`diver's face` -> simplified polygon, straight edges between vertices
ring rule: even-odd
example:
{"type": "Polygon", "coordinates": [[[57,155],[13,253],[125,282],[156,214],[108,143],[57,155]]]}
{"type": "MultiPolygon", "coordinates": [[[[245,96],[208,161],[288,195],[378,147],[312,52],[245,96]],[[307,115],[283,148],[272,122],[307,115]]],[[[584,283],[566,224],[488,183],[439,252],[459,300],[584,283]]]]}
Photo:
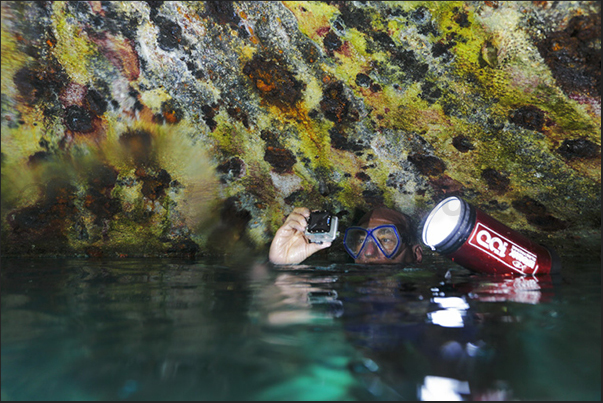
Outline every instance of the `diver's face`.
{"type": "MultiPolygon", "coordinates": [[[[355,263],[360,264],[394,264],[409,263],[409,254],[412,252],[410,246],[403,244],[399,247],[401,248],[393,258],[387,258],[379,248],[371,237],[369,237],[360,254],[355,260],[355,263]]],[[[383,218],[371,218],[368,223],[363,223],[358,225],[366,229],[371,229],[381,225],[393,224],[391,221],[383,218]]]]}

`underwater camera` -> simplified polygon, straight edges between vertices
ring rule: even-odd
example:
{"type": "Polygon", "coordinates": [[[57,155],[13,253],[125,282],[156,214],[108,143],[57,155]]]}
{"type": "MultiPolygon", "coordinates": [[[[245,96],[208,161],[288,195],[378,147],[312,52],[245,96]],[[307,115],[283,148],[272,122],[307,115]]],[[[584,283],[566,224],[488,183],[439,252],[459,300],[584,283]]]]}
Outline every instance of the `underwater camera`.
{"type": "Polygon", "coordinates": [[[307,220],[308,224],[304,234],[310,242],[320,244],[326,242],[332,242],[337,237],[338,221],[337,217],[326,211],[313,211],[307,220]]]}

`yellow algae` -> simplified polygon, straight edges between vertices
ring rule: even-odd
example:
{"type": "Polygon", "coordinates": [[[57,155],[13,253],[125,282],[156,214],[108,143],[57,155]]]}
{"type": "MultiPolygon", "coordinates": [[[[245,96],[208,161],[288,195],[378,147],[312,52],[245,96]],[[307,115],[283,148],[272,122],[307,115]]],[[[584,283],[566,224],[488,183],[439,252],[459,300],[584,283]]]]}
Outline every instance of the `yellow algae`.
{"type": "Polygon", "coordinates": [[[52,17],[54,32],[57,42],[51,49],[55,56],[72,80],[80,84],[88,84],[92,82],[94,77],[89,58],[93,57],[96,53],[96,45],[89,41],[87,36],[81,27],[73,24],[69,21],[69,15],[65,12],[66,2],[54,2],[52,6],[53,10],[52,17]]]}
{"type": "Polygon", "coordinates": [[[339,13],[339,9],[335,6],[332,6],[322,2],[292,1],[284,1],[282,2],[295,16],[299,25],[300,31],[316,42],[321,43],[323,38],[318,34],[326,29],[327,32],[330,28],[330,22],[335,14],[339,13]]]}
{"type": "MultiPolygon", "coordinates": [[[[385,124],[402,130],[411,131],[428,131],[446,122],[440,107],[435,105],[430,107],[426,101],[420,98],[421,88],[421,83],[417,82],[408,87],[403,94],[388,86],[383,89],[383,94],[374,105],[379,113],[383,113],[383,118],[380,124],[385,124]]],[[[371,97],[365,100],[372,105],[371,97]]]]}
{"type": "Polygon", "coordinates": [[[161,111],[161,104],[166,101],[167,101],[173,98],[166,92],[164,88],[156,88],[147,91],[141,92],[141,96],[140,101],[145,105],[157,112],[161,111]]]}
{"type": "Polygon", "coordinates": [[[119,172],[131,170],[134,166],[128,154],[119,141],[120,135],[129,130],[135,130],[139,129],[144,130],[150,125],[140,121],[133,123],[130,127],[127,121],[118,121],[111,118],[107,120],[107,127],[105,131],[105,137],[97,149],[93,149],[93,154],[96,154],[96,158],[102,161],[106,161],[109,165],[114,166],[119,172]]]}
{"type": "Polygon", "coordinates": [[[318,107],[323,95],[322,90],[322,85],[320,81],[315,77],[309,75],[304,77],[304,81],[306,84],[306,89],[303,94],[303,109],[308,110],[308,111],[318,107]]]}
{"type": "Polygon", "coordinates": [[[208,153],[206,145],[202,142],[193,142],[186,130],[179,129],[171,129],[161,132],[156,141],[157,155],[157,160],[158,164],[169,172],[173,179],[176,179],[184,185],[199,186],[209,195],[213,194],[216,190],[217,183],[217,179],[215,175],[215,168],[208,153]]]}
{"type": "Polygon", "coordinates": [[[242,56],[242,61],[251,60],[257,51],[257,47],[253,46],[246,45],[242,45],[239,50],[242,56]]]}
{"type": "Polygon", "coordinates": [[[252,145],[249,140],[249,139],[243,136],[239,135],[236,124],[231,123],[221,112],[215,118],[217,125],[215,129],[211,132],[210,136],[216,140],[216,146],[219,150],[227,155],[235,156],[238,155],[244,155],[248,150],[252,149],[252,145]]]}
{"type": "MultiPolygon", "coordinates": [[[[79,173],[74,164],[72,158],[64,158],[58,154],[48,159],[43,159],[35,163],[27,163],[28,159],[22,158],[3,161],[1,186],[2,186],[2,209],[13,209],[34,204],[42,200],[46,193],[48,184],[56,180],[65,180],[73,183],[77,183],[79,173]]],[[[3,154],[5,153],[3,143],[3,154]]]]}
{"type": "Polygon", "coordinates": [[[387,61],[387,56],[382,52],[377,52],[372,54],[369,59],[366,53],[366,42],[364,35],[353,29],[347,30],[351,35],[346,34],[345,39],[351,38],[351,41],[344,43],[345,50],[339,51],[335,51],[335,57],[338,61],[334,70],[336,76],[348,85],[355,86],[355,78],[358,73],[365,73],[370,70],[370,61],[387,61]]]}
{"type": "Polygon", "coordinates": [[[123,217],[119,219],[110,221],[110,235],[107,241],[101,241],[99,246],[101,245],[109,250],[127,255],[132,255],[147,254],[150,256],[156,256],[158,252],[164,250],[164,245],[157,239],[157,232],[160,230],[154,225],[149,225],[149,223],[137,223],[123,217]]]}
{"type": "MultiPolygon", "coordinates": [[[[265,129],[271,131],[285,131],[288,125],[293,125],[296,129],[301,143],[300,148],[307,155],[312,155],[316,157],[312,159],[312,164],[316,167],[320,166],[327,167],[331,166],[333,162],[329,159],[330,139],[328,134],[328,130],[333,124],[328,121],[324,121],[318,122],[308,116],[308,106],[303,102],[299,102],[295,107],[287,108],[278,107],[273,105],[267,105],[270,115],[276,120],[262,120],[259,124],[259,130],[265,129]],[[281,122],[278,126],[274,127],[276,122],[281,122]]],[[[314,95],[315,99],[319,96],[317,85],[312,87],[316,92],[314,95]]],[[[228,144],[230,139],[222,139],[220,144],[228,144]]],[[[253,137],[247,140],[253,144],[253,137]]]]}
{"type": "Polygon", "coordinates": [[[373,61],[386,61],[387,55],[383,52],[375,52],[371,53],[367,52],[367,46],[366,35],[360,32],[357,29],[354,28],[346,30],[345,34],[344,39],[350,43],[355,51],[355,56],[359,56],[360,60],[356,60],[357,63],[362,64],[368,64],[373,61]]]}
{"type": "Polygon", "coordinates": [[[44,184],[41,180],[37,169],[28,169],[21,164],[9,164],[3,162],[2,171],[2,180],[0,181],[2,196],[2,208],[12,209],[36,203],[42,197],[45,190],[44,184]]]}
{"type": "Polygon", "coordinates": [[[337,200],[346,208],[349,209],[360,207],[366,202],[361,197],[362,193],[364,189],[362,183],[358,180],[346,180],[348,181],[343,181],[337,184],[342,188],[336,195],[337,200]]]}
{"type": "Polygon", "coordinates": [[[32,58],[23,53],[18,51],[16,40],[13,34],[6,30],[3,22],[1,32],[1,67],[2,71],[1,78],[1,90],[3,95],[12,97],[16,95],[16,89],[13,80],[14,74],[28,61],[32,58]]]}
{"type": "Polygon", "coordinates": [[[344,40],[351,44],[355,52],[354,56],[361,56],[362,58],[357,62],[366,61],[367,59],[371,60],[375,57],[375,53],[367,53],[367,43],[366,36],[355,28],[346,29],[342,38],[344,40]]]}
{"type": "MultiPolygon", "coordinates": [[[[141,203],[142,199],[142,182],[138,182],[134,184],[129,186],[115,186],[111,194],[112,197],[119,198],[121,201],[123,210],[126,214],[131,212],[141,203]]],[[[122,172],[122,175],[134,177],[134,169],[129,172],[122,172]]]]}
{"type": "MultiPolygon", "coordinates": [[[[195,129],[185,124],[174,126],[157,125],[138,121],[126,126],[119,124],[111,125],[106,139],[97,150],[92,151],[93,159],[103,161],[116,168],[120,173],[132,176],[137,167],[136,162],[131,159],[131,154],[119,141],[119,136],[126,132],[142,131],[149,134],[151,141],[150,149],[151,157],[150,162],[157,168],[165,169],[173,181],[179,182],[183,189],[177,194],[173,196],[179,203],[178,210],[182,215],[183,219],[193,228],[208,220],[213,213],[213,209],[218,200],[218,179],[215,173],[214,164],[209,156],[206,143],[200,141],[194,142],[191,135],[195,129]]],[[[120,187],[116,196],[122,197],[127,210],[144,208],[139,204],[144,200],[139,186],[132,187],[120,187]]]]}
{"type": "Polygon", "coordinates": [[[15,128],[2,127],[1,137],[2,147],[2,152],[6,157],[6,159],[15,163],[20,164],[25,163],[30,156],[36,152],[41,150],[39,143],[40,138],[45,134],[44,128],[40,125],[36,126],[30,125],[21,125],[15,128]]]}
{"type": "Polygon", "coordinates": [[[315,168],[320,167],[325,167],[329,168],[333,166],[333,161],[330,155],[330,138],[327,131],[322,129],[326,125],[319,125],[312,123],[304,125],[301,125],[300,136],[302,143],[301,150],[303,150],[306,155],[313,156],[312,160],[312,164],[315,168]]]}

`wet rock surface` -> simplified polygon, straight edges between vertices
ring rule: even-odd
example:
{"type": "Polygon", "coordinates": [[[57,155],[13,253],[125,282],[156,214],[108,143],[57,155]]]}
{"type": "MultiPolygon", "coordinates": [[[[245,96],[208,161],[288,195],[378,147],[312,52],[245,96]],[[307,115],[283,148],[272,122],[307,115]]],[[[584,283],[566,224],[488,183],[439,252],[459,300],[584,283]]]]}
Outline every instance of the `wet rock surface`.
{"type": "Polygon", "coordinates": [[[532,238],[569,253],[582,248],[600,254],[600,3],[592,2],[362,2],[2,2],[2,253],[15,255],[128,256],[192,256],[263,251],[287,214],[296,206],[334,210],[345,228],[364,210],[383,204],[422,218],[442,197],[458,195],[532,238]]]}

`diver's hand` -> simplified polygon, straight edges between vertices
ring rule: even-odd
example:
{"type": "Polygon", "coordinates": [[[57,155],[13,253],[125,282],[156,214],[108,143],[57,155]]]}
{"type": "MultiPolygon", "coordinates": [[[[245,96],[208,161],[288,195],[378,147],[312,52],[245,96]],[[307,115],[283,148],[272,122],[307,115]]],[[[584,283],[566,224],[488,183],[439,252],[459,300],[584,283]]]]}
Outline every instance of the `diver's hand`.
{"type": "Polygon", "coordinates": [[[277,264],[295,264],[300,263],[310,256],[318,251],[331,246],[331,242],[326,242],[321,244],[311,243],[304,237],[304,232],[307,225],[306,219],[310,216],[310,210],[304,207],[296,207],[293,211],[287,218],[282,226],[277,231],[270,247],[269,258],[272,263],[277,264]]]}

